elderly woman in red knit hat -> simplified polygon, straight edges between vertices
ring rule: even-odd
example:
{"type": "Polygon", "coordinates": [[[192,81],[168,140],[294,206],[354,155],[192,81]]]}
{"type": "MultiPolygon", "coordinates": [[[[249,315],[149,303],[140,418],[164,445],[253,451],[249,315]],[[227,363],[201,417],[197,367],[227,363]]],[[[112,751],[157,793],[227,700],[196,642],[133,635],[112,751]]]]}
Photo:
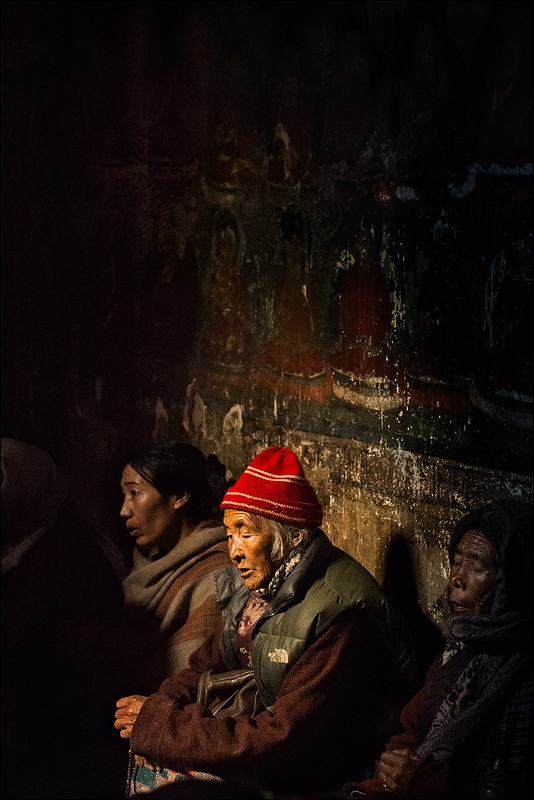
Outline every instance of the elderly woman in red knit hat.
{"type": "Polygon", "coordinates": [[[413,688],[414,662],[411,643],[402,619],[383,595],[375,579],[359,562],[332,544],[321,529],[322,507],[295,454],[285,447],[272,447],[258,454],[221,502],[232,564],[215,575],[218,603],[222,609],[221,630],[191,656],[189,668],[164,681],[157,693],[147,698],[137,695],[118,700],[115,725],[123,738],[129,738],[135,760],[130,792],[145,792],[149,787],[173,797],[323,797],[337,793],[347,775],[354,776],[355,754],[360,778],[370,777],[385,741],[395,730],[393,720],[413,688]],[[237,687],[242,675],[249,679],[244,691],[234,694],[233,701],[210,707],[202,691],[211,682],[225,684],[229,675],[237,687]],[[212,782],[212,792],[191,794],[190,777],[212,782]],[[174,780],[173,794],[156,787],[174,780]],[[142,772],[152,774],[152,781],[142,781],[142,772]]]}

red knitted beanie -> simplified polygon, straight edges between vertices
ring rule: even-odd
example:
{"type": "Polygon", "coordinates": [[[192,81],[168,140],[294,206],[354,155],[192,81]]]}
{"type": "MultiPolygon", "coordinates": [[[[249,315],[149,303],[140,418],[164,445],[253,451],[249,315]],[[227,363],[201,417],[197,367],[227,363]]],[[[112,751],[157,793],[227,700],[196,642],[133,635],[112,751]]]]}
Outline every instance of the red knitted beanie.
{"type": "Polygon", "coordinates": [[[322,507],[314,490],[304,475],[303,469],[296,455],[290,449],[282,447],[270,447],[256,456],[237,481],[226,493],[221,504],[221,508],[240,510],[277,520],[283,524],[300,525],[308,527],[319,527],[322,522],[322,507]]]}

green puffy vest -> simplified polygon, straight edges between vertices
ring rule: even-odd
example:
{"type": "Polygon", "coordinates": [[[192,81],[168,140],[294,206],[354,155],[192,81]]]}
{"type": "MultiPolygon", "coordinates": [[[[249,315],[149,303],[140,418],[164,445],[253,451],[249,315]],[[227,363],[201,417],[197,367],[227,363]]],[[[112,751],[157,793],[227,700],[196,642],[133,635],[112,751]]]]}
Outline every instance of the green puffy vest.
{"type": "MultiPolygon", "coordinates": [[[[361,604],[374,607],[377,612],[377,625],[389,646],[396,647],[395,630],[390,628],[390,610],[378,584],[374,578],[360,563],[333,545],[324,537],[329,546],[321,548],[323,557],[327,554],[323,572],[312,584],[301,599],[291,603],[291,599],[280,610],[268,611],[258,622],[253,633],[251,657],[258,689],[262,702],[269,710],[277,698],[282,684],[287,674],[309,646],[326,630],[343,611],[361,604]]],[[[232,594],[230,601],[223,612],[223,628],[221,647],[228,670],[238,666],[236,640],[237,625],[248,596],[248,590],[241,584],[239,578],[233,585],[227,584],[227,592],[232,594]]]]}

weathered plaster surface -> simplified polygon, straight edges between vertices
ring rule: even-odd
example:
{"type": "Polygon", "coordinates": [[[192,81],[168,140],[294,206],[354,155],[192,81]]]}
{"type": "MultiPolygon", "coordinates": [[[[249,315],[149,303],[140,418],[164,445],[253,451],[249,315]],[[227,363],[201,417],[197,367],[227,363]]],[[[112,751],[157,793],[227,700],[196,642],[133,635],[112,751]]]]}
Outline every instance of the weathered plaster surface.
{"type": "Polygon", "coordinates": [[[121,542],[119,477],[128,447],[173,436],[218,454],[231,476],[237,476],[261,448],[278,443],[296,448],[325,506],[325,528],[337,544],[357,556],[381,581],[398,535],[408,543],[422,608],[432,615],[447,571],[445,545],[452,526],[461,514],[502,493],[532,496],[532,3],[369,2],[287,3],[223,2],[203,3],[3,3],[3,41],[3,393],[12,408],[29,419],[65,471],[88,520],[111,541],[121,542]]]}

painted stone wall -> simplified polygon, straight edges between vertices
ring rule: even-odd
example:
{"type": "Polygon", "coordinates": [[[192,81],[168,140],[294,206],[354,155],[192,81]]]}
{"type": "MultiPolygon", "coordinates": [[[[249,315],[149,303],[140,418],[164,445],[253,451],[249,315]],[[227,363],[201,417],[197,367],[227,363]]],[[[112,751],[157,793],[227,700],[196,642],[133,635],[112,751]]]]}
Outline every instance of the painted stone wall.
{"type": "Polygon", "coordinates": [[[446,541],[454,522],[467,511],[501,494],[532,497],[532,3],[516,3],[380,2],[2,3],[4,48],[2,344],[4,398],[11,410],[30,421],[68,476],[75,499],[102,536],[125,547],[119,517],[118,477],[129,445],[176,436],[217,454],[236,477],[261,448],[285,443],[298,452],[325,508],[325,528],[337,544],[360,559],[382,582],[399,561],[398,541],[406,543],[424,611],[432,617],[447,572],[446,541]]]}
{"type": "MultiPolygon", "coordinates": [[[[184,426],[193,442],[206,452],[216,452],[231,476],[237,477],[254,456],[264,448],[274,445],[289,446],[297,453],[310,480],[316,489],[324,510],[324,528],[336,544],[359,560],[383,583],[387,573],[396,586],[407,581],[409,576],[397,574],[408,563],[418,588],[419,602],[422,609],[437,621],[439,613],[437,604],[448,575],[447,542],[456,521],[475,507],[499,498],[513,496],[532,501],[532,480],[526,475],[486,468],[391,447],[380,443],[339,437],[286,426],[274,418],[277,411],[264,413],[259,420],[252,397],[243,404],[205,402],[195,380],[189,388],[184,420],[184,426]],[[396,564],[395,559],[401,539],[407,556],[396,564]]],[[[274,394],[274,403],[285,403],[274,394]]]]}

